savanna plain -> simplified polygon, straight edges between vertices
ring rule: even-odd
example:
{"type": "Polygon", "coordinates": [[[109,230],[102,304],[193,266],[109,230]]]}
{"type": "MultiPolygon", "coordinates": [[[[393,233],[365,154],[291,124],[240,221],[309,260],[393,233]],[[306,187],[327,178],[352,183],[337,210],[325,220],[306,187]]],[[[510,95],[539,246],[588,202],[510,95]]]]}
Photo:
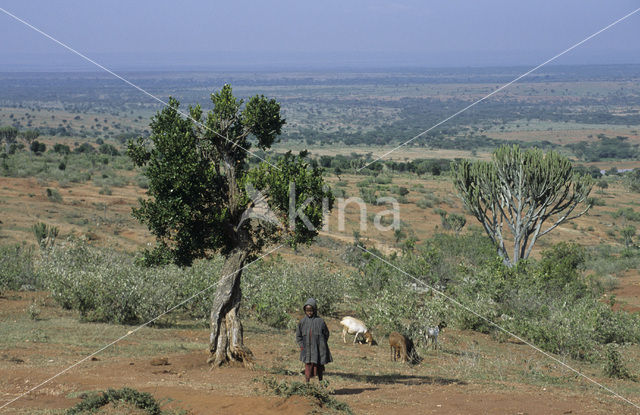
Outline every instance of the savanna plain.
{"type": "MultiPolygon", "coordinates": [[[[279,140],[269,151],[255,150],[255,156],[270,159],[305,150],[308,165],[320,168],[337,201],[312,244],[282,248],[245,268],[242,276],[244,341],[256,359],[252,368],[231,365],[212,369],[207,363],[210,308],[224,258],[215,253],[188,266],[146,266],[140,258],[156,243],[153,234],[131,214],[149,187],[149,179],[127,154],[128,141],[150,135],[150,120],[163,106],[118,81],[100,73],[0,73],[0,406],[21,397],[0,410],[7,414],[124,413],[204,414],[337,413],[376,414],[637,414],[639,402],[640,350],[640,239],[635,229],[640,221],[640,66],[612,66],[554,66],[526,78],[404,146],[396,147],[526,71],[520,68],[347,72],[128,73],[123,76],[162,99],[177,98],[183,108],[200,103],[207,111],[210,94],[229,82],[239,98],[260,94],[277,100],[287,121],[279,140]],[[453,183],[452,164],[464,159],[489,161],[498,147],[515,144],[524,150],[553,151],[570,160],[576,174],[592,176],[588,213],[561,225],[537,241],[530,257],[514,267],[506,267],[479,222],[464,205],[453,183]],[[326,380],[305,386],[294,333],[305,299],[315,297],[331,333],[329,343],[334,361],[327,366],[326,380]],[[341,318],[348,315],[362,319],[372,331],[376,345],[342,340],[341,318]],[[392,361],[387,336],[395,330],[409,337],[416,347],[409,362],[392,361]],[[425,330],[444,321],[438,348],[427,347],[425,330]],[[379,198],[392,197],[399,203],[395,214],[379,198]],[[364,202],[340,205],[351,196],[364,202]]],[[[505,228],[507,246],[514,243],[505,228]]]]}

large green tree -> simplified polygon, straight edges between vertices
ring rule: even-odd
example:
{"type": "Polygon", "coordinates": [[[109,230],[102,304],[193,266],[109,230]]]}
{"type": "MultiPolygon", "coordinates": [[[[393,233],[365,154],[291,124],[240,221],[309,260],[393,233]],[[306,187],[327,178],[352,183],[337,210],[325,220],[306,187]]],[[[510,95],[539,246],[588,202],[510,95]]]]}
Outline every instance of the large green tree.
{"type": "Polygon", "coordinates": [[[269,244],[288,242],[294,244],[308,242],[315,236],[323,218],[323,212],[332,207],[333,197],[323,182],[321,169],[309,167],[302,153],[296,157],[289,153],[269,161],[250,165],[250,147],[256,146],[264,150],[273,144],[285,123],[280,113],[280,106],[275,100],[256,95],[245,103],[234,96],[228,84],[221,89],[210,96],[214,108],[204,116],[200,106],[189,108],[189,118],[180,114],[178,101],[174,99],[152,119],[150,137],[129,143],[128,153],[137,166],[143,167],[149,182],[147,196],[134,211],[134,216],[147,225],[158,241],[156,249],[146,252],[145,259],[150,263],[173,262],[187,266],[196,258],[222,253],[225,259],[210,315],[211,334],[209,345],[209,363],[215,366],[231,361],[241,361],[246,365],[252,365],[252,352],[244,346],[242,326],[238,313],[241,298],[240,281],[243,267],[269,244]]]}
{"type": "Polygon", "coordinates": [[[508,266],[512,266],[522,259],[528,258],[538,238],[548,233],[564,222],[578,217],[586,213],[590,207],[587,198],[593,186],[593,180],[589,175],[579,176],[574,174],[570,161],[565,157],[553,151],[544,154],[540,149],[529,149],[524,151],[517,146],[502,146],[495,151],[491,161],[474,161],[463,160],[452,165],[454,185],[468,210],[479,220],[488,235],[496,244],[498,252],[508,266]],[[512,256],[509,255],[503,232],[505,224],[513,239],[512,256]],[[574,211],[581,203],[584,207],[575,214],[574,211]]]}

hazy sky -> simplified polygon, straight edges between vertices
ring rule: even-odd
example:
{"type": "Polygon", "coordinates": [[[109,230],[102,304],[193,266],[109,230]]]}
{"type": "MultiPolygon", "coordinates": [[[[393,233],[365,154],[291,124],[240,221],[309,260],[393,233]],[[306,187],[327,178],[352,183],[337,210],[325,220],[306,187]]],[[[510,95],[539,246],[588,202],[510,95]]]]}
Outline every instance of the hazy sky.
{"type": "MultiPolygon", "coordinates": [[[[513,65],[537,65],[639,7],[638,0],[538,0],[534,1],[496,0],[383,1],[363,0],[161,1],[136,1],[0,0],[0,7],[83,53],[114,69],[274,68],[304,69],[342,67],[360,68],[513,65]]],[[[93,70],[92,66],[50,40],[0,11],[0,70],[49,69],[93,70]]],[[[557,60],[556,64],[593,63],[640,63],[640,11],[580,47],[557,60]]]]}

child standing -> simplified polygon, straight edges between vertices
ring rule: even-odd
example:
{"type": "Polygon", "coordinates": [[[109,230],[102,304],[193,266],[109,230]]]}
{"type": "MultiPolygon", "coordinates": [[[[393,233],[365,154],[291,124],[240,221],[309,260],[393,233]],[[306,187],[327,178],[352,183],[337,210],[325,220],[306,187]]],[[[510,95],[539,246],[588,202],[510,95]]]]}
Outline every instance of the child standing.
{"type": "Polygon", "coordinates": [[[330,333],[323,319],[317,316],[317,305],[315,299],[309,298],[305,303],[303,308],[306,315],[300,321],[297,327],[296,334],[296,340],[300,348],[300,360],[305,363],[305,377],[307,383],[314,376],[318,376],[318,380],[323,380],[324,365],[332,361],[331,354],[327,343],[330,333]]]}

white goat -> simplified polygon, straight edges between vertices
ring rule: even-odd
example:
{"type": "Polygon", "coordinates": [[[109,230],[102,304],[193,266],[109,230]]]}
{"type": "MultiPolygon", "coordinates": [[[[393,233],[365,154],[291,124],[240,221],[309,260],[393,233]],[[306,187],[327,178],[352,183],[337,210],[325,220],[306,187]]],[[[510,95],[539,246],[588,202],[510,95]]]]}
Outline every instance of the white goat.
{"type": "Polygon", "coordinates": [[[340,323],[343,327],[343,342],[347,343],[346,342],[345,334],[355,334],[354,341],[355,345],[358,335],[362,334],[367,344],[368,342],[371,346],[373,342],[373,338],[371,333],[366,326],[362,321],[353,317],[346,316],[342,319],[340,323]]]}
{"type": "Polygon", "coordinates": [[[431,343],[432,345],[433,343],[433,347],[436,351],[438,348],[438,336],[440,331],[445,327],[446,327],[446,323],[445,322],[441,322],[437,325],[439,326],[432,327],[428,327],[427,330],[426,335],[427,349],[431,343]]]}

